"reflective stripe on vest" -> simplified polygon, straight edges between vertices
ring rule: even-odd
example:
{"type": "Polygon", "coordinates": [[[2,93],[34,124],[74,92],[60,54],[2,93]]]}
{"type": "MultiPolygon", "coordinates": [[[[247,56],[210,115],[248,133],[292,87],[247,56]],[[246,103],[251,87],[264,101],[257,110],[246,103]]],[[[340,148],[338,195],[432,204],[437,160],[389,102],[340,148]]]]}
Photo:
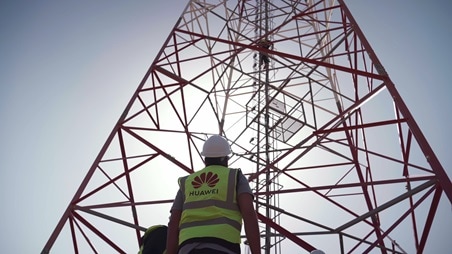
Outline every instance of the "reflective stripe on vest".
{"type": "Polygon", "coordinates": [[[240,243],[240,234],[242,223],[242,218],[236,201],[237,169],[228,169],[222,166],[209,166],[200,171],[196,172],[189,176],[185,177],[179,179],[179,184],[184,197],[183,211],[180,226],[179,245],[190,238],[203,237],[216,237],[234,243],[240,243]]]}

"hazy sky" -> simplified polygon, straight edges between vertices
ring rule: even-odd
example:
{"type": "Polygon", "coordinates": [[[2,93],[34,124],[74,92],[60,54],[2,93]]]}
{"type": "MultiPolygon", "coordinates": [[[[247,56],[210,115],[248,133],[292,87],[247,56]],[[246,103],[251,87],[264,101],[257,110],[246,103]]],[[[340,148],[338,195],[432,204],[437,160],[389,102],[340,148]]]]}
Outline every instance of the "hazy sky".
{"type": "MultiPolygon", "coordinates": [[[[176,0],[139,0],[135,1],[103,0],[76,1],[46,0],[37,1],[7,0],[0,3],[0,175],[0,200],[2,207],[0,211],[0,253],[36,253],[40,252],[132,95],[188,1],[176,0]]],[[[450,78],[452,53],[450,47],[452,36],[451,1],[365,0],[345,0],[350,9],[430,144],[451,178],[452,173],[451,136],[452,83],[450,78]]],[[[444,195],[440,209],[446,207],[446,213],[434,220],[447,226],[443,235],[444,239],[436,239],[438,253],[452,249],[452,242],[447,240],[452,234],[452,216],[449,202],[444,195]]]]}

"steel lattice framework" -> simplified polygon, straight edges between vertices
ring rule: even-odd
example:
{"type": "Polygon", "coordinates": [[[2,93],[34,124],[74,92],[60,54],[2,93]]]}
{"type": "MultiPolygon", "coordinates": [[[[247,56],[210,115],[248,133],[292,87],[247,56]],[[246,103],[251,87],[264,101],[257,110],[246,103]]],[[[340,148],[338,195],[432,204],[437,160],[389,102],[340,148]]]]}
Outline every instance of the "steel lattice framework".
{"type": "Polygon", "coordinates": [[[362,33],[343,1],[297,0],[266,1],[262,0],[244,1],[199,0],[190,1],[137,89],[44,248],[43,254],[54,248],[71,248],[76,253],[132,253],[138,251],[141,235],[148,226],[167,223],[171,204],[177,190],[177,178],[202,168],[203,164],[200,150],[205,139],[211,134],[222,134],[230,141],[233,153],[229,166],[241,168],[248,178],[256,194],[256,206],[262,229],[262,243],[265,253],[303,253],[318,248],[330,253],[421,253],[426,246],[440,199],[443,194],[452,202],[452,187],[451,182],[385,70],[362,33]],[[260,53],[269,54],[270,63],[267,69],[258,62],[260,53]],[[259,48],[259,40],[268,38],[274,45],[267,49],[259,48]]]}

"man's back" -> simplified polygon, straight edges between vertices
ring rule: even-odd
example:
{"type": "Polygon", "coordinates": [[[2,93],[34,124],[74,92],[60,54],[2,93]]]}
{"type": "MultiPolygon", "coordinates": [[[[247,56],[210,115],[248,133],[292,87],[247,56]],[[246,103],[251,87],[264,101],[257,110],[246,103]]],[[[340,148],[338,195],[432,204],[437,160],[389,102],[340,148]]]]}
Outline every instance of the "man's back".
{"type": "Polygon", "coordinates": [[[239,169],[228,169],[228,156],[231,152],[229,145],[225,139],[215,134],[204,143],[202,154],[205,158],[205,168],[190,175],[179,179],[179,190],[173,203],[168,232],[167,254],[173,254],[198,253],[203,250],[210,249],[211,253],[222,253],[233,254],[240,253],[241,231],[242,218],[245,223],[245,229],[252,253],[260,253],[260,240],[256,215],[253,204],[253,196],[248,182],[239,169]]]}

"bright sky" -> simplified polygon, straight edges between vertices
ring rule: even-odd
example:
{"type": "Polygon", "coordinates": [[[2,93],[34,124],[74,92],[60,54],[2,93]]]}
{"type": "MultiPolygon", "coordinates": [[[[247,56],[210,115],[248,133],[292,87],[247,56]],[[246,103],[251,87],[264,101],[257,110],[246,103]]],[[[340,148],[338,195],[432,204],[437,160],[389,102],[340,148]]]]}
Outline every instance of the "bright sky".
{"type": "MultiPolygon", "coordinates": [[[[0,201],[2,205],[0,212],[0,226],[2,233],[0,239],[1,253],[33,253],[40,252],[129,100],[185,6],[187,1],[177,0],[156,1],[152,0],[122,1],[117,0],[75,1],[42,0],[38,1],[11,0],[2,2],[0,9],[0,138],[2,142],[0,153],[0,201]]],[[[452,124],[450,109],[452,110],[450,73],[452,56],[450,44],[452,38],[451,21],[452,1],[438,0],[434,4],[428,1],[376,0],[345,0],[370,43],[389,74],[424,134],[450,177],[452,176],[451,135],[452,124]]],[[[446,213],[434,219],[436,223],[443,224],[444,234],[435,240],[437,245],[427,253],[444,253],[452,248],[452,242],[447,240],[452,234],[452,216],[448,200],[443,196],[442,208],[447,207],[446,213]]]]}

